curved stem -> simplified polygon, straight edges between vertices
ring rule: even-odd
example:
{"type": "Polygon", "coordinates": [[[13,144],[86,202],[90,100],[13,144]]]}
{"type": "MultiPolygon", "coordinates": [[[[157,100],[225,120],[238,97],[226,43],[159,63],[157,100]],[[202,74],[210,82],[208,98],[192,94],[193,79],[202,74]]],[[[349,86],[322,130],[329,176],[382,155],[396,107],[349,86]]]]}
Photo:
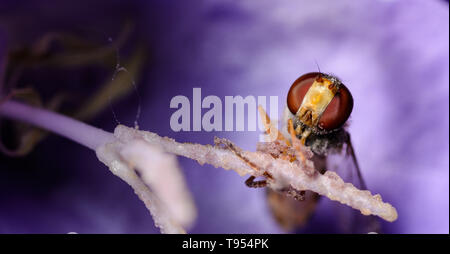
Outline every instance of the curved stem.
{"type": "MultiPolygon", "coordinates": [[[[138,176],[130,165],[134,164],[133,160],[124,158],[119,154],[123,146],[131,144],[125,144],[116,139],[113,134],[60,114],[43,109],[30,106],[16,101],[9,100],[1,104],[0,102],[0,116],[1,116],[25,122],[55,133],[72,140],[95,151],[99,160],[109,167],[112,173],[120,178],[131,186],[153,216],[156,225],[160,228],[162,233],[186,233],[178,221],[168,214],[166,206],[159,198],[156,194],[152,192],[143,180],[138,176]]],[[[187,224],[191,223],[193,219],[188,217],[189,220],[187,224]]],[[[183,177],[175,175],[176,180],[183,177]]],[[[179,192],[185,194],[185,189],[179,192]]],[[[137,154],[142,157],[147,155],[137,154]]],[[[193,206],[188,202],[188,207],[193,206]]],[[[168,195],[160,195],[165,198],[168,195]]]]}
{"type": "Polygon", "coordinates": [[[6,117],[12,119],[22,121],[63,136],[89,148],[94,150],[101,145],[114,140],[113,134],[71,118],[57,113],[40,108],[33,107],[17,101],[9,100],[0,105],[0,116],[6,117]]]}

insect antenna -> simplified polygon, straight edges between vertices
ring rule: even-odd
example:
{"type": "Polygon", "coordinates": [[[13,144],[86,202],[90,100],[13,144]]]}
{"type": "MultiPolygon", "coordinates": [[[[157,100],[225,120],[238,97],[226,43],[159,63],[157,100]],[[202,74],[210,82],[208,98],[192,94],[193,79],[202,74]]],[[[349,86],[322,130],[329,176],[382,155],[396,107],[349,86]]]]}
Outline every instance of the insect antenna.
{"type": "Polygon", "coordinates": [[[316,59],[314,59],[316,65],[319,72],[320,73],[322,73],[320,69],[320,67],[316,59]]]}

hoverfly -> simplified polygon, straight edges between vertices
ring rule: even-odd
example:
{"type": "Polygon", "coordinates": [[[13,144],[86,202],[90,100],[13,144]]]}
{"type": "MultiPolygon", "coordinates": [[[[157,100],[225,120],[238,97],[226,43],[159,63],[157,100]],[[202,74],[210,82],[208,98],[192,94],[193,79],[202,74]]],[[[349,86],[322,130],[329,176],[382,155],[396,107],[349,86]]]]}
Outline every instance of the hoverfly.
{"type": "MultiPolygon", "coordinates": [[[[347,121],[353,109],[353,98],[349,90],[337,77],[319,72],[312,72],[303,75],[293,82],[287,95],[287,105],[283,115],[283,121],[284,125],[278,135],[283,135],[277,140],[289,140],[290,137],[299,139],[303,145],[309,147],[313,154],[311,160],[313,161],[315,170],[322,174],[327,170],[334,170],[347,181],[351,181],[357,187],[361,189],[367,189],[361,174],[349,134],[345,129],[347,121]]],[[[289,232],[300,229],[307,224],[308,220],[313,214],[320,198],[318,194],[311,191],[300,191],[287,190],[280,192],[267,188],[267,198],[270,209],[275,218],[282,228],[289,232]]],[[[340,215],[343,219],[342,232],[351,233],[365,233],[379,230],[377,219],[372,216],[368,217],[357,213],[350,208],[339,206],[341,210],[340,215]]],[[[252,176],[245,182],[248,187],[266,187],[265,180],[258,181],[252,176]]],[[[286,141],[287,146],[291,144],[286,141]]],[[[267,114],[263,113],[267,119],[267,114]]]]}

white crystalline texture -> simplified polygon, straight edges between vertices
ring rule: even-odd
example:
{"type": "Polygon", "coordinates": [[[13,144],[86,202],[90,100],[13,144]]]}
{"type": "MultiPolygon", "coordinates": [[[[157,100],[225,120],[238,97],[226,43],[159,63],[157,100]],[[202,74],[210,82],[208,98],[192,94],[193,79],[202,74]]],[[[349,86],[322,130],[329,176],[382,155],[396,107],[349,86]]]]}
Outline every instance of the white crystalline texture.
{"type": "Polygon", "coordinates": [[[289,147],[284,143],[278,140],[277,140],[273,142],[258,142],[257,144],[257,148],[256,150],[260,152],[270,154],[274,157],[278,157],[282,155],[283,155],[282,151],[286,151],[286,155],[291,156],[295,156],[295,150],[291,147],[289,147]]]}
{"type": "Polygon", "coordinates": [[[173,155],[165,153],[158,147],[150,144],[142,140],[133,140],[119,152],[124,160],[130,163],[132,167],[136,169],[140,174],[143,180],[151,189],[164,203],[173,218],[177,221],[184,227],[189,227],[195,218],[196,213],[192,198],[185,183],[183,176],[177,164],[176,157],[173,155]]]}
{"type": "Polygon", "coordinates": [[[112,172],[130,185],[138,196],[143,202],[152,215],[156,226],[159,227],[162,233],[186,233],[183,227],[187,227],[191,225],[195,218],[196,214],[195,207],[189,191],[186,187],[182,174],[179,170],[174,156],[163,152],[160,148],[142,140],[142,139],[130,139],[124,142],[118,140],[102,145],[96,149],[96,153],[99,160],[109,167],[112,172]],[[136,172],[140,173],[140,177],[136,172]]]}
{"type": "Polygon", "coordinates": [[[141,131],[121,125],[118,125],[114,132],[116,138],[123,142],[127,142],[130,140],[138,138],[142,138],[150,144],[157,145],[166,151],[166,152],[193,159],[197,161],[202,165],[206,163],[210,164],[216,167],[221,167],[225,169],[232,169],[242,176],[248,174],[254,174],[253,170],[246,165],[243,161],[237,159],[234,154],[227,150],[219,149],[210,145],[206,145],[186,143],[179,143],[172,139],[165,137],[161,137],[154,133],[145,131],[141,131]]]}
{"type": "MultiPolygon", "coordinates": [[[[159,146],[167,152],[193,159],[197,161],[201,164],[207,163],[217,167],[221,167],[225,169],[232,169],[242,176],[248,174],[256,176],[261,176],[265,172],[269,173],[273,178],[269,182],[269,188],[278,189],[291,186],[297,190],[310,190],[358,210],[365,215],[375,215],[391,222],[397,220],[397,212],[395,208],[388,203],[383,202],[380,195],[373,195],[368,191],[363,191],[358,189],[350,183],[345,183],[336,173],[328,171],[323,175],[319,174],[311,174],[307,172],[311,165],[307,159],[304,163],[293,162],[280,158],[274,158],[270,153],[260,152],[239,151],[240,157],[233,151],[216,146],[185,143],[179,143],[172,139],[159,136],[155,133],[137,130],[120,125],[116,127],[114,134],[116,138],[125,143],[135,139],[142,139],[150,144],[159,146]],[[247,159],[249,161],[244,161],[242,157],[247,159]]],[[[273,150],[273,147],[260,147],[261,150],[273,150]]]]}

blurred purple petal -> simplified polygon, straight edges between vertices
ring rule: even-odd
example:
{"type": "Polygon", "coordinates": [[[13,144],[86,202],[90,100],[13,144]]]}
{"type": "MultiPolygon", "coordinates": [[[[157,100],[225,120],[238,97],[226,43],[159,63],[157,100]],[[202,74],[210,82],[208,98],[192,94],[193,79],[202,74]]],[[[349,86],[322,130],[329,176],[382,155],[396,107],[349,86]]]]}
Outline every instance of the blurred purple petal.
{"type": "MultiPolygon", "coordinates": [[[[443,1],[296,1],[263,1],[250,2],[212,1],[179,1],[178,5],[158,2],[134,1],[121,4],[117,1],[97,3],[93,6],[67,3],[36,2],[29,4],[41,10],[32,12],[13,2],[0,9],[0,64],[5,56],[5,51],[16,43],[30,40],[50,30],[58,29],[74,31],[89,26],[101,39],[104,34],[115,36],[129,13],[136,23],[137,36],[151,47],[151,59],[139,88],[142,101],[141,129],[146,129],[184,141],[212,143],[214,136],[226,137],[245,149],[255,149],[259,132],[173,132],[169,125],[170,116],[175,110],[169,108],[170,99],[178,94],[192,98],[192,87],[202,87],[202,96],[215,95],[222,98],[226,95],[279,96],[280,116],[285,104],[285,96],[292,82],[303,73],[317,70],[316,61],[322,71],[337,74],[352,92],[355,104],[349,128],[364,177],[372,193],[380,193],[384,200],[394,205],[400,214],[395,223],[383,223],[384,231],[390,233],[449,233],[449,14],[448,3],[443,1]]],[[[78,145],[52,135],[25,159],[13,159],[0,155],[0,233],[7,233],[156,233],[151,217],[129,187],[114,176],[95,158],[95,154],[78,145]]],[[[264,198],[264,190],[247,189],[243,179],[233,172],[201,165],[180,157],[180,163],[186,175],[199,211],[197,223],[191,233],[281,233],[270,214],[264,198]]],[[[323,199],[316,214],[306,232],[330,232],[330,201],[323,199]]],[[[132,94],[128,100],[115,105],[120,120],[131,125],[134,120],[136,106],[132,94]]],[[[106,111],[92,124],[112,131],[115,124],[110,112],[106,111]]]]}

